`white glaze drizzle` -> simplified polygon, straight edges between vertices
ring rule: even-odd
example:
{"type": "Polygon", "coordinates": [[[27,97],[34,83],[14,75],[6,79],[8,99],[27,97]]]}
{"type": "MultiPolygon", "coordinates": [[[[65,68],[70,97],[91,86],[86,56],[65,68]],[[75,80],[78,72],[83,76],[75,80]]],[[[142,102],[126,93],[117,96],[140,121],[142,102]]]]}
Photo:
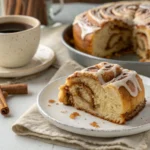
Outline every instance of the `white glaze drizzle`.
{"type": "Polygon", "coordinates": [[[99,9],[101,8],[96,8],[98,9],[89,10],[88,13],[89,16],[98,23],[101,24],[105,22],[108,22],[108,20],[107,20],[101,16],[100,12],[99,14],[99,9]],[[95,12],[95,13],[94,14],[94,12],[95,12]]]}
{"type": "Polygon", "coordinates": [[[103,74],[108,71],[111,72],[109,71],[113,71],[115,77],[116,75],[116,69],[121,66],[117,65],[119,64],[113,64],[113,65],[108,63],[104,64],[103,62],[103,67],[102,68],[98,70],[97,75],[98,76],[103,74]],[[108,69],[110,70],[103,70],[105,69],[109,66],[112,66],[108,69]]]}
{"type": "Polygon", "coordinates": [[[79,21],[78,24],[80,27],[82,31],[81,32],[81,38],[84,39],[86,35],[87,35],[96,31],[100,29],[100,27],[93,26],[89,26],[84,23],[79,21]]]}
{"type": "Polygon", "coordinates": [[[128,92],[129,92],[131,96],[135,97],[139,94],[137,93],[142,90],[136,76],[138,74],[134,71],[129,71],[128,69],[124,69],[122,68],[117,64],[103,63],[101,63],[99,64],[103,66],[101,68],[96,71],[98,72],[92,72],[88,71],[88,69],[96,67],[97,66],[93,66],[83,69],[82,72],[86,72],[86,71],[90,73],[95,74],[98,78],[100,82],[102,85],[107,84],[111,84],[119,89],[119,88],[123,86],[124,87],[125,87],[128,92]],[[106,72],[110,71],[108,72],[112,71],[114,73],[114,77],[111,81],[107,82],[105,82],[102,76],[105,72],[106,72]],[[134,91],[131,90],[127,84],[128,81],[132,82],[132,83],[134,87],[134,91]],[[122,71],[122,73],[121,74],[117,76],[117,70],[118,66],[122,71]],[[109,66],[111,65],[111,66],[108,70],[104,70],[109,66]]]}
{"type": "Polygon", "coordinates": [[[86,35],[94,32],[100,29],[100,27],[92,25],[87,24],[89,23],[84,22],[84,20],[83,20],[79,17],[78,19],[77,17],[73,23],[74,24],[78,24],[81,30],[81,38],[84,39],[86,35]]]}
{"type": "Polygon", "coordinates": [[[121,20],[128,24],[129,25],[133,25],[133,20],[135,12],[138,7],[138,5],[136,4],[130,4],[124,5],[118,4],[114,6],[114,7],[116,11],[117,12],[113,11],[116,16],[116,20],[121,20]]]}
{"type": "Polygon", "coordinates": [[[121,86],[125,87],[130,94],[131,96],[136,97],[138,94],[139,89],[140,91],[142,90],[136,77],[137,73],[134,71],[130,71],[126,69],[123,69],[121,74],[113,80],[116,80],[108,82],[112,84],[119,89],[121,86]],[[133,84],[135,89],[136,90],[132,91],[127,84],[128,81],[131,81],[133,84]],[[126,73],[126,77],[124,77],[124,73],[126,73]]]}
{"type": "Polygon", "coordinates": [[[116,64],[115,64],[114,65],[111,69],[113,72],[115,77],[117,74],[117,70],[116,72],[117,68],[118,67],[120,66],[116,64]]]}
{"type": "MultiPolygon", "coordinates": [[[[97,76],[99,80],[102,85],[105,84],[106,84],[106,83],[103,78],[102,75],[106,72],[110,72],[111,70],[114,74],[114,76],[115,78],[117,74],[117,70],[116,72],[117,68],[119,68],[121,67],[117,64],[113,64],[113,65],[109,63],[103,62],[99,64],[103,66],[99,69],[98,70],[97,72],[92,72],[91,73],[96,75],[97,76]],[[109,66],[112,66],[109,68],[108,69],[109,70],[104,70],[107,69],[108,65],[109,66]]],[[[83,72],[87,72],[85,71],[91,72],[89,71],[87,70],[93,67],[93,68],[96,66],[92,66],[87,68],[86,68],[81,71],[83,72]]]]}
{"type": "MultiPolygon", "coordinates": [[[[108,18],[104,18],[100,13],[99,10],[100,12],[101,7],[97,7],[97,8],[90,10],[87,12],[89,16],[99,24],[99,26],[98,26],[91,24],[89,25],[90,21],[89,23],[88,20],[83,20],[85,19],[84,16],[86,13],[86,12],[77,16],[73,23],[73,25],[76,24],[78,24],[81,30],[81,38],[84,39],[85,37],[85,36],[98,30],[101,29],[101,25],[106,22],[108,22],[108,18]]],[[[132,17],[128,17],[131,15],[127,15],[127,17],[125,17],[125,15],[126,13],[123,14],[124,16],[123,18],[121,13],[120,16],[116,16],[116,15],[112,13],[112,10],[113,6],[111,6],[107,8],[104,13],[108,14],[108,16],[112,16],[114,19],[118,20],[122,20],[126,23],[130,25],[133,25],[132,17]]],[[[110,20],[110,17],[109,18],[110,20]]]]}
{"type": "Polygon", "coordinates": [[[146,25],[146,27],[149,27],[150,19],[149,15],[150,11],[150,4],[142,4],[138,7],[140,8],[137,12],[134,19],[134,24],[139,25],[146,25]],[[143,12],[144,10],[144,14],[143,12]]]}
{"type": "Polygon", "coordinates": [[[142,4],[141,3],[140,8],[145,9],[150,9],[150,4],[142,4]]]}
{"type": "Polygon", "coordinates": [[[136,10],[137,9],[137,5],[130,5],[126,7],[129,9],[136,10]]]}
{"type": "Polygon", "coordinates": [[[99,69],[98,72],[95,73],[99,80],[102,85],[106,83],[105,82],[102,76],[103,73],[104,75],[104,70],[103,69],[99,69]]]}
{"type": "Polygon", "coordinates": [[[90,69],[90,68],[95,68],[96,66],[94,65],[94,66],[91,66],[84,69],[80,71],[84,73],[84,72],[88,72],[88,73],[94,74],[95,76],[97,76],[101,84],[105,84],[105,81],[104,80],[103,77],[102,78],[103,70],[100,69],[98,69],[99,72],[92,72],[87,69],[90,69]],[[100,73],[101,72],[101,73],[100,73]]]}

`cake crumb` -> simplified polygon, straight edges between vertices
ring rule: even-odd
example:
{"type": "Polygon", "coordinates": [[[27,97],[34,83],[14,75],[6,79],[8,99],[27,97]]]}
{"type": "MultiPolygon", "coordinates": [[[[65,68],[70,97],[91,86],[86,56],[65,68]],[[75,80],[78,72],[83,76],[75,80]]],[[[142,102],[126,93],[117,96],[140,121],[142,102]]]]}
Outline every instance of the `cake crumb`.
{"type": "Polygon", "coordinates": [[[55,103],[55,100],[50,99],[49,102],[50,103],[55,103]]]}
{"type": "Polygon", "coordinates": [[[73,119],[74,119],[78,116],[79,116],[81,115],[77,112],[74,112],[70,114],[70,118],[73,119]]]}
{"type": "Polygon", "coordinates": [[[61,113],[68,113],[66,112],[68,111],[65,110],[61,111],[61,113]]]}
{"type": "Polygon", "coordinates": [[[51,105],[48,104],[49,108],[51,105]]]}
{"type": "Polygon", "coordinates": [[[99,124],[98,126],[97,122],[93,122],[89,124],[94,127],[99,128],[99,124]]]}
{"type": "Polygon", "coordinates": [[[59,103],[56,103],[56,105],[59,105],[59,103]]]}

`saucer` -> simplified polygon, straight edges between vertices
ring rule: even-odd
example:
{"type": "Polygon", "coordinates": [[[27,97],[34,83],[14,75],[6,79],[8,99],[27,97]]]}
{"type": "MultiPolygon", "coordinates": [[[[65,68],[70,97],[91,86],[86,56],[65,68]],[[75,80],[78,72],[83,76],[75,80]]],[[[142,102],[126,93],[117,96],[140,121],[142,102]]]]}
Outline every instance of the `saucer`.
{"type": "Polygon", "coordinates": [[[0,77],[4,78],[21,77],[31,75],[42,71],[47,68],[53,63],[55,56],[54,52],[53,51],[53,50],[48,47],[43,45],[39,45],[38,49],[35,55],[30,62],[30,63],[25,66],[18,68],[8,68],[0,67],[0,77]]]}

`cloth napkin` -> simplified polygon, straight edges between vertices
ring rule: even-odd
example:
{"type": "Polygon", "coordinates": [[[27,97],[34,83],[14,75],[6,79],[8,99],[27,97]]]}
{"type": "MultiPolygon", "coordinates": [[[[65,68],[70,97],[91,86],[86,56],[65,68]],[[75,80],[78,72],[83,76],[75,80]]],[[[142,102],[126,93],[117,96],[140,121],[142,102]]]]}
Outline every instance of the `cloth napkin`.
{"type": "MultiPolygon", "coordinates": [[[[42,116],[39,112],[37,108],[36,104],[35,104],[16,121],[12,127],[12,129],[16,134],[24,136],[32,136],[44,141],[44,142],[48,142],[54,144],[58,144],[64,146],[71,147],[79,149],[96,150],[112,150],[116,149],[123,150],[143,150],[150,149],[150,131],[135,135],[125,137],[115,138],[98,138],[83,136],[68,132],[64,130],[60,129],[53,125],[42,116]]],[[[74,72],[74,71],[82,69],[82,66],[73,61],[68,61],[62,65],[51,80],[51,81],[56,79],[60,77],[68,75],[74,72]]]]}
{"type": "Polygon", "coordinates": [[[42,29],[41,34],[41,39],[40,43],[45,45],[51,48],[53,48],[51,49],[55,52],[56,60],[54,64],[53,62],[53,66],[56,66],[54,67],[59,68],[65,61],[70,59],[69,54],[68,55],[66,47],[62,44],[61,39],[62,33],[64,30],[68,25],[69,24],[64,24],[62,25],[58,23],[57,22],[54,26],[50,26],[42,29]]]}

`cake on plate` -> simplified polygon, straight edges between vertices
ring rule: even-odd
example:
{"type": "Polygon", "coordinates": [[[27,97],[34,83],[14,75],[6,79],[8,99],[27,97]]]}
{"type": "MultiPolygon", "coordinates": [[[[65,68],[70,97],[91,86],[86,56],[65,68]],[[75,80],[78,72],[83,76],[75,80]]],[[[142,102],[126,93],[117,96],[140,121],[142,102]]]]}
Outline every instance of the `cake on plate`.
{"type": "Polygon", "coordinates": [[[92,9],[82,13],[77,16],[76,17],[73,23],[73,33],[74,43],[75,47],[81,51],[85,52],[89,54],[101,57],[105,57],[114,53],[122,50],[126,51],[127,49],[131,49],[143,59],[150,59],[150,5],[150,1],[124,1],[122,2],[107,3],[98,7],[92,9]]]}
{"type": "Polygon", "coordinates": [[[93,115],[115,123],[120,124],[124,124],[126,121],[131,119],[143,109],[145,105],[145,93],[143,84],[142,80],[138,74],[134,71],[123,68],[117,64],[113,64],[105,62],[103,62],[87,68],[80,71],[75,72],[67,78],[65,84],[60,87],[58,98],[59,98],[59,101],[66,105],[69,105],[81,110],[85,111],[93,115]]]}

